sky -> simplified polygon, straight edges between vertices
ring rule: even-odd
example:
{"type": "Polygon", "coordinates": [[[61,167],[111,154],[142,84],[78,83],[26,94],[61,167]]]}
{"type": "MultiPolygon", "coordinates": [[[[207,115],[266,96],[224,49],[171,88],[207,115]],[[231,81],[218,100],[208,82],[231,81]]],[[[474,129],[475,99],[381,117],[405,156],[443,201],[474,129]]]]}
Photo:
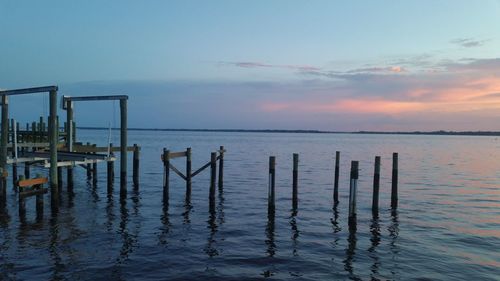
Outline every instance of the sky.
{"type": "MultiPolygon", "coordinates": [[[[215,1],[20,1],[0,0],[0,90],[58,84],[60,95],[72,96],[122,94],[129,95],[129,127],[151,128],[254,129],[308,129],[342,131],[370,130],[374,131],[487,130],[500,131],[500,0],[466,1],[455,0],[361,1],[280,1],[215,1]]],[[[75,118],[79,126],[100,126],[119,125],[118,105],[113,102],[76,104],[75,118]]],[[[47,94],[10,98],[11,116],[21,122],[33,121],[48,112],[47,94]]]]}

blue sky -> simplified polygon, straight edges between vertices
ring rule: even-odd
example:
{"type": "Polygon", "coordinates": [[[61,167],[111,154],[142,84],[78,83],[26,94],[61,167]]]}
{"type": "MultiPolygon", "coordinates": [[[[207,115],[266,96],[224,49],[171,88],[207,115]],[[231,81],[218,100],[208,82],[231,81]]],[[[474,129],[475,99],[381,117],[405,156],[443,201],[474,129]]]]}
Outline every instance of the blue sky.
{"type": "MultiPolygon", "coordinates": [[[[0,1],[0,87],[5,89],[53,84],[59,84],[61,95],[130,94],[130,125],[137,127],[200,128],[245,128],[351,130],[499,130],[500,86],[500,1],[167,1],[0,1]]],[[[17,119],[28,121],[45,112],[43,97],[34,97],[12,100],[13,113],[17,119]],[[32,108],[29,115],[22,113],[21,108],[32,108]]],[[[107,126],[110,112],[79,120],[80,125],[107,126]]],[[[80,112],[92,112],[96,107],[113,112],[113,104],[81,106],[80,112]]]]}

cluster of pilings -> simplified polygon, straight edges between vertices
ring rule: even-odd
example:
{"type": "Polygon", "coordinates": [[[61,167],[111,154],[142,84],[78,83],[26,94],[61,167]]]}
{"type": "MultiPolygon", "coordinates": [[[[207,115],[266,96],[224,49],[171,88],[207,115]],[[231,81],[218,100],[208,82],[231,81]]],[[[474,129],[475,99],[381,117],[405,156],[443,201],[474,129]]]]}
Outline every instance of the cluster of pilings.
{"type": "Polygon", "coordinates": [[[127,152],[133,151],[133,183],[136,188],[139,184],[139,154],[140,148],[136,145],[127,148],[127,104],[128,96],[124,95],[102,96],[91,96],[75,97],[63,96],[62,100],[63,108],[66,112],[66,121],[61,132],[57,112],[57,100],[58,86],[53,86],[0,91],[1,103],[0,158],[0,212],[3,212],[6,205],[7,191],[7,165],[12,164],[12,178],[14,187],[18,185],[17,165],[23,162],[25,166],[25,178],[30,179],[30,166],[35,165],[49,168],[48,182],[50,190],[51,207],[53,211],[57,211],[59,204],[59,196],[62,184],[62,168],[67,167],[67,179],[68,189],[73,188],[73,167],[78,166],[85,167],[93,182],[97,183],[97,162],[106,161],[108,174],[108,190],[111,190],[114,180],[114,170],[113,163],[116,159],[113,154],[114,151],[120,151],[120,198],[126,198],[127,192],[127,152]],[[76,128],[74,120],[74,103],[81,101],[108,101],[118,100],[120,104],[120,147],[113,147],[111,143],[108,147],[97,147],[76,142],[76,128]],[[39,122],[28,123],[25,130],[21,130],[19,123],[9,117],[8,108],[10,96],[31,94],[48,93],[49,97],[49,115],[46,123],[42,116],[39,122]],[[8,153],[9,147],[13,153],[11,158],[8,153]],[[100,152],[107,152],[107,155],[97,153],[100,152]]]}
{"type": "MultiPolygon", "coordinates": [[[[351,165],[349,185],[349,226],[355,228],[356,224],[357,202],[357,187],[359,175],[359,161],[352,161],[351,165]]],[[[275,156],[269,156],[269,173],[268,196],[268,215],[274,215],[275,211],[275,198],[276,158],[275,156]]],[[[380,173],[381,157],[376,155],[374,166],[373,188],[372,205],[372,213],[374,217],[378,217],[379,207],[380,173]]],[[[392,160],[392,175],[391,198],[391,209],[397,209],[398,203],[398,153],[393,153],[392,160]]],[[[293,155],[292,182],[292,206],[293,210],[297,210],[298,206],[298,170],[299,154],[295,153],[293,155]]],[[[339,188],[340,156],[340,152],[337,150],[335,160],[333,198],[335,208],[339,203],[339,198],[338,194],[339,188]]]]}
{"type": "Polygon", "coordinates": [[[226,151],[222,145],[220,149],[211,153],[210,161],[198,169],[194,172],[192,172],[192,161],[191,148],[188,148],[184,151],[176,152],[172,152],[164,147],[161,157],[164,166],[163,187],[163,201],[167,206],[169,202],[170,170],[171,170],[186,181],[186,197],[190,199],[192,178],[200,173],[207,168],[210,167],[210,174],[209,201],[209,210],[211,213],[215,212],[215,196],[217,173],[217,161],[219,161],[218,186],[219,190],[222,191],[223,187],[224,154],[226,151]],[[186,170],[185,175],[171,163],[171,159],[186,157],[186,170]]]}

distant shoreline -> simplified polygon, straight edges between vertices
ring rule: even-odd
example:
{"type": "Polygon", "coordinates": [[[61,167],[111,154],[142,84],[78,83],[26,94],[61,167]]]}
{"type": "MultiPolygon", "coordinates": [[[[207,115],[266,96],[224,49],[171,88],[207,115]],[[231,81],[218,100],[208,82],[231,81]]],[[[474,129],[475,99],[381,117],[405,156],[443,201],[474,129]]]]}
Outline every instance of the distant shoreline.
{"type": "MultiPolygon", "coordinates": [[[[389,132],[367,131],[357,131],[353,132],[343,131],[333,131],[311,130],[288,130],[276,129],[277,130],[270,129],[257,129],[253,130],[249,129],[171,129],[149,128],[128,128],[129,131],[149,131],[194,132],[226,132],[249,133],[297,133],[320,134],[375,134],[398,135],[447,135],[470,136],[500,136],[500,131],[442,131],[444,130],[436,131],[423,131],[401,132],[389,132]]],[[[109,128],[99,127],[77,127],[77,129],[90,130],[109,130],[109,128]]],[[[112,130],[119,130],[119,128],[112,128],[112,130]]]]}

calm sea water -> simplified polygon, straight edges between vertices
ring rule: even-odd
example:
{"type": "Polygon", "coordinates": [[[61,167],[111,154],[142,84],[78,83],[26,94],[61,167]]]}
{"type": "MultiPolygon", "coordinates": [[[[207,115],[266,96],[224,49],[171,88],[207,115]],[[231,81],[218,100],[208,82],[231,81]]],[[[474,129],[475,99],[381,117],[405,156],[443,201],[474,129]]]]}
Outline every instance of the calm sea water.
{"type": "MultiPolygon", "coordinates": [[[[334,279],[375,280],[500,280],[500,138],[492,137],[370,135],[173,132],[133,132],[129,133],[129,142],[142,145],[140,186],[136,191],[130,185],[127,201],[120,202],[116,183],[113,195],[107,195],[105,164],[99,165],[99,181],[96,187],[88,182],[83,168],[76,169],[74,195],[63,192],[61,210],[52,216],[47,195],[44,219],[36,221],[33,199],[28,201],[27,223],[21,223],[17,213],[16,196],[9,187],[7,214],[0,216],[0,280],[248,280],[257,279],[290,280],[329,280],[334,279]],[[209,170],[205,171],[193,179],[191,200],[186,203],[184,182],[172,172],[170,203],[167,210],[162,203],[162,165],[160,157],[163,146],[177,152],[189,146],[193,148],[193,171],[208,161],[211,153],[221,145],[226,146],[224,191],[217,194],[217,208],[215,216],[208,213],[209,170]],[[347,222],[349,166],[351,160],[360,160],[360,177],[358,189],[358,225],[356,233],[348,231],[347,222]],[[268,158],[271,154],[277,156],[277,206],[274,220],[267,217],[268,158]],[[382,156],[380,215],[378,219],[372,219],[371,204],[374,155],[382,156]],[[397,212],[390,212],[391,152],[399,152],[399,207],[397,212]],[[291,178],[292,156],[294,152],[300,153],[299,176],[299,208],[297,214],[291,211],[291,178]],[[337,209],[332,208],[334,153],[341,150],[340,203],[337,209]]],[[[80,130],[78,139],[103,144],[107,143],[107,131],[80,130]]],[[[173,164],[184,171],[184,160],[174,160],[173,164]]],[[[119,143],[116,135],[113,142],[119,143]]]]}

